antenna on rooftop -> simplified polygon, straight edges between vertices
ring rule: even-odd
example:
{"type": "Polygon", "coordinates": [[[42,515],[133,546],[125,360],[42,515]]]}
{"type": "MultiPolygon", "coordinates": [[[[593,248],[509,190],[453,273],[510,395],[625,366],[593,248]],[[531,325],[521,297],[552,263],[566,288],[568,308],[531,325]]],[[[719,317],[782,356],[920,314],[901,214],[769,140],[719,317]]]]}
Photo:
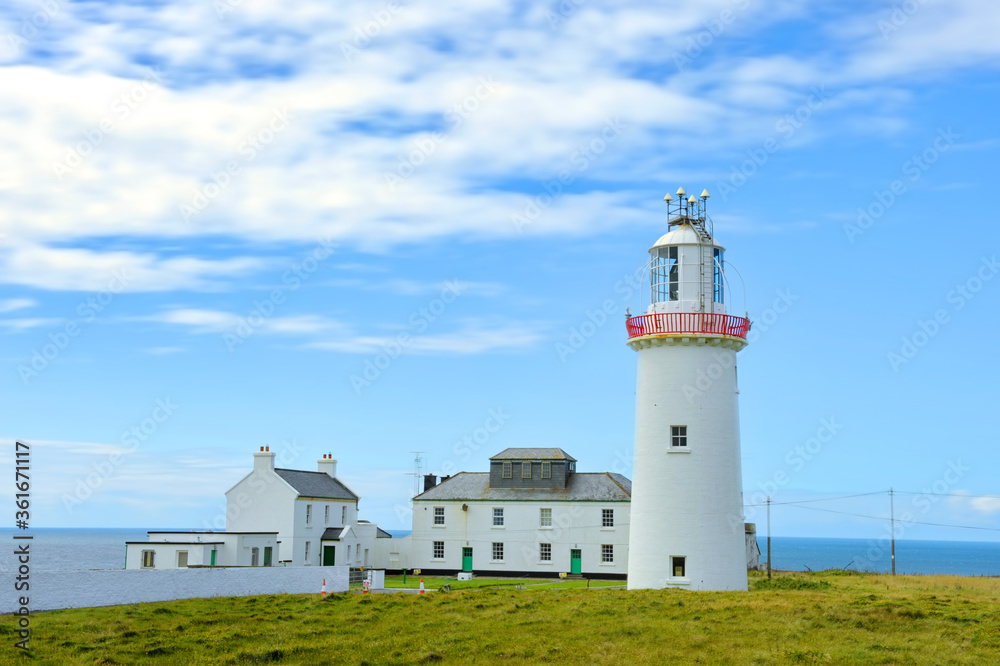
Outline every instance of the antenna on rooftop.
{"type": "Polygon", "coordinates": [[[422,457],[421,458],[423,451],[411,451],[414,455],[413,466],[414,464],[414,471],[406,474],[414,477],[414,490],[413,494],[414,496],[420,493],[420,483],[423,473],[423,465],[424,461],[422,457]]]}

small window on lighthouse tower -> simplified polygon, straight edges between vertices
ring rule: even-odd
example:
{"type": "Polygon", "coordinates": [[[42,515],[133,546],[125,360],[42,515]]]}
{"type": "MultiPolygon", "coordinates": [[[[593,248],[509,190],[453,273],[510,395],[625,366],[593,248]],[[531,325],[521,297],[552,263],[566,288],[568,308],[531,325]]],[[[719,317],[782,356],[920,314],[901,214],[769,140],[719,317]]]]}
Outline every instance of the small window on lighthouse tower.
{"type": "Polygon", "coordinates": [[[687,447],[687,426],[671,426],[671,447],[687,447]]]}
{"type": "Polygon", "coordinates": [[[686,558],[675,556],[671,558],[671,567],[673,576],[682,578],[686,576],[686,558]]]}

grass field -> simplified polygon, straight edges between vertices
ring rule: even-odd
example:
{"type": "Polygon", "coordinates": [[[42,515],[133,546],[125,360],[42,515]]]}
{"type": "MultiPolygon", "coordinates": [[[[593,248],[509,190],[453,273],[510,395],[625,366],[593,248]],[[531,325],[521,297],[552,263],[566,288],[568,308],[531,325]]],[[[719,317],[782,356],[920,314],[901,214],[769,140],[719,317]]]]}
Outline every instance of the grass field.
{"type": "Polygon", "coordinates": [[[646,591],[489,587],[419,595],[405,594],[277,596],[203,599],[106,608],[56,611],[33,614],[32,655],[16,654],[13,617],[0,617],[0,662],[57,664],[241,664],[264,663],[301,664],[523,663],[612,664],[716,663],[753,664],[846,663],[853,664],[996,664],[1000,655],[1000,579],[892,576],[838,572],[778,575],[771,582],[753,573],[749,593],[703,593],[680,590],[646,591]]]}
{"type": "MultiPolygon", "coordinates": [[[[469,581],[460,581],[455,578],[433,577],[424,577],[425,590],[438,590],[447,584],[451,586],[452,591],[487,587],[506,588],[513,588],[521,584],[528,589],[568,589],[587,588],[588,580],[551,579],[475,578],[469,581]]],[[[385,581],[385,587],[393,589],[418,589],[421,576],[407,575],[405,584],[402,576],[386,576],[385,581]]],[[[609,580],[592,580],[588,583],[590,588],[603,587],[619,587],[625,585],[625,581],[609,580]]],[[[361,588],[360,583],[353,587],[361,588]]]]}

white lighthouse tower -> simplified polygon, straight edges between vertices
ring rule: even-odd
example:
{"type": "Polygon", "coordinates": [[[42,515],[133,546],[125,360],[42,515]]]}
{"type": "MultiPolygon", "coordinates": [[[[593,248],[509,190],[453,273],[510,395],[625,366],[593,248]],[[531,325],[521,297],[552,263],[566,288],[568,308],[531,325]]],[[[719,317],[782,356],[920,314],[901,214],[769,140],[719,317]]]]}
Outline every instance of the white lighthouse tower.
{"type": "Polygon", "coordinates": [[[738,406],[736,353],[745,346],[749,323],[746,318],[727,314],[724,248],[714,240],[711,220],[706,213],[708,191],[688,198],[682,187],[675,198],[667,194],[668,232],[650,248],[650,302],[645,314],[628,318],[629,346],[638,352],[635,441],[628,571],[628,589],[679,587],[696,590],[747,590],[747,583],[738,406]]]}

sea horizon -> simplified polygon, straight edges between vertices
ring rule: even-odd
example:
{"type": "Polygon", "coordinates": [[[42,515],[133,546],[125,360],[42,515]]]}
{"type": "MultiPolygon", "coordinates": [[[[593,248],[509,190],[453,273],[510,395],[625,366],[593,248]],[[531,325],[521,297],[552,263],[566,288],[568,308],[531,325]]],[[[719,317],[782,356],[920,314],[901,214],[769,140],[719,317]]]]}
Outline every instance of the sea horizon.
{"type": "MultiPolygon", "coordinates": [[[[32,528],[26,532],[8,528],[0,529],[0,534],[9,539],[15,534],[32,536],[32,554],[33,572],[79,569],[120,569],[124,567],[125,541],[146,541],[148,531],[204,531],[197,528],[105,528],[95,527],[53,528],[32,528]]],[[[772,568],[777,570],[800,571],[836,569],[888,573],[892,568],[891,545],[887,539],[835,537],[802,537],[772,536],[772,568]]],[[[898,574],[981,576],[1000,576],[1000,542],[960,540],[901,540],[896,540],[896,569],[898,574]]],[[[9,571],[14,557],[4,550],[0,560],[0,571],[9,571]]],[[[766,537],[758,537],[762,563],[766,561],[766,537]]],[[[395,538],[403,538],[411,530],[386,530],[395,538]]]]}

